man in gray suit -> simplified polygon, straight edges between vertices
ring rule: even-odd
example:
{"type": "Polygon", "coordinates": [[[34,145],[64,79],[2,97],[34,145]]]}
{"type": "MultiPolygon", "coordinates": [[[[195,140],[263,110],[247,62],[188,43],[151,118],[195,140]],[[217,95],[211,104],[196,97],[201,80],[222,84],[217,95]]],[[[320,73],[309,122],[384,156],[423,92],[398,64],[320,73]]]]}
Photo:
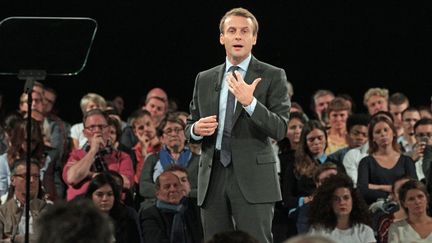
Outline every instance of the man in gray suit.
{"type": "Polygon", "coordinates": [[[209,239],[216,233],[225,231],[240,230],[248,232],[262,243],[272,242],[271,226],[274,203],[282,199],[276,169],[276,159],[271,146],[271,139],[280,140],[286,136],[290,105],[287,80],[284,70],[259,61],[252,56],[251,51],[257,40],[258,26],[257,20],[247,9],[235,8],[225,14],[220,23],[220,43],[226,47],[226,60],[224,64],[199,73],[196,78],[193,96],[190,106],[190,115],[187,122],[186,135],[192,142],[202,142],[202,152],[199,164],[198,187],[198,204],[201,208],[205,239],[209,239]],[[227,108],[232,104],[232,109],[227,108]]]}

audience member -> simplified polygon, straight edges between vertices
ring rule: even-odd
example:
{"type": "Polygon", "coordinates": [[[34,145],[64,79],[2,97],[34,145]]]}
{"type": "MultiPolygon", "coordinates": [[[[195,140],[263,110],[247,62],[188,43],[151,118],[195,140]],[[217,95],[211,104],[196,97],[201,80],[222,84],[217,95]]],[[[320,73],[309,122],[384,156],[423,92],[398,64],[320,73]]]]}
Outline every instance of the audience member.
{"type": "Polygon", "coordinates": [[[389,104],[389,112],[392,114],[394,122],[395,127],[397,131],[397,135],[398,137],[403,135],[402,117],[402,113],[405,109],[409,107],[409,101],[407,97],[402,93],[398,92],[391,95],[388,102],[389,104]]]}
{"type": "Polygon", "coordinates": [[[429,201],[429,195],[424,184],[416,180],[410,180],[404,183],[399,190],[399,196],[401,204],[407,215],[407,218],[397,222],[395,222],[390,226],[388,236],[388,241],[394,243],[416,242],[421,243],[432,242],[432,218],[427,214],[427,210],[429,201]]]}
{"type": "Polygon", "coordinates": [[[165,171],[156,179],[156,204],[146,209],[140,209],[140,220],[144,241],[146,243],[178,242],[201,243],[203,239],[202,227],[199,218],[199,211],[196,205],[189,202],[187,198],[183,197],[180,184],[179,178],[171,172],[165,171]]]}
{"type": "Polygon", "coordinates": [[[423,118],[415,123],[414,128],[414,135],[416,139],[416,143],[413,148],[411,155],[412,158],[415,162],[416,171],[418,180],[427,182],[429,177],[430,163],[432,159],[432,119],[428,118],[423,118]]]}
{"type": "Polygon", "coordinates": [[[329,129],[327,131],[327,147],[325,152],[328,155],[338,150],[347,146],[348,145],[347,140],[347,133],[346,124],[349,114],[349,110],[350,108],[347,101],[342,98],[337,97],[331,101],[327,109],[329,125],[329,129]]]}
{"type": "Polygon", "coordinates": [[[326,90],[317,90],[312,97],[311,108],[313,112],[313,117],[320,121],[323,126],[326,127],[328,126],[328,116],[327,110],[328,106],[330,103],[335,97],[335,96],[332,91],[326,90]]]}
{"type": "Polygon", "coordinates": [[[370,219],[367,207],[360,194],[354,189],[352,180],[346,175],[341,174],[330,177],[318,188],[311,205],[310,216],[311,229],[310,234],[326,236],[337,242],[344,243],[348,242],[353,243],[365,243],[376,242],[372,228],[370,226],[370,219]]]}
{"type": "Polygon", "coordinates": [[[410,155],[416,142],[416,139],[414,135],[414,126],[417,121],[421,119],[420,113],[419,112],[416,108],[412,107],[409,107],[402,112],[402,117],[403,135],[399,137],[397,141],[401,148],[401,151],[405,154],[410,155]]]}
{"type": "Polygon", "coordinates": [[[379,88],[371,88],[367,90],[367,91],[364,95],[363,104],[367,107],[368,111],[371,116],[373,115],[379,111],[388,111],[388,99],[389,95],[387,89],[379,88]]]}

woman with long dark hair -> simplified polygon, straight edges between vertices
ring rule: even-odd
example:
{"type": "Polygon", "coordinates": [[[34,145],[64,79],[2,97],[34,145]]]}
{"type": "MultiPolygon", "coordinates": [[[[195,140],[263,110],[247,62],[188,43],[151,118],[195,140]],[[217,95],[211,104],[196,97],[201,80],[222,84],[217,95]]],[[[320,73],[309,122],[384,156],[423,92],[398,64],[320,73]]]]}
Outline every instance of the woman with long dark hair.
{"type": "Polygon", "coordinates": [[[370,226],[370,219],[367,206],[360,194],[354,188],[352,179],[348,176],[344,174],[339,174],[328,178],[324,182],[317,190],[310,208],[310,217],[311,229],[310,234],[327,236],[336,242],[345,243],[359,243],[376,242],[372,228],[370,226]]]}
{"type": "Polygon", "coordinates": [[[139,225],[138,216],[136,212],[133,208],[128,207],[121,203],[120,194],[121,190],[120,185],[118,185],[113,177],[106,171],[95,176],[89,184],[86,194],[86,198],[91,199],[100,210],[108,214],[114,222],[115,236],[115,243],[140,243],[142,242],[140,226],[139,225]]]}

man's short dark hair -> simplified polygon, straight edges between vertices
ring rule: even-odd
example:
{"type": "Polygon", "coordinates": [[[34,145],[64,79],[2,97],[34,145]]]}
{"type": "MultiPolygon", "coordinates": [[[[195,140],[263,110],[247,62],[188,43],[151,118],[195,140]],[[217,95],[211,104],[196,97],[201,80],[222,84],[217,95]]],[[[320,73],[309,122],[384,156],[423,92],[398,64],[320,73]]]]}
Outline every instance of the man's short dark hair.
{"type": "Polygon", "coordinates": [[[83,117],[83,125],[85,126],[87,118],[91,116],[98,115],[99,115],[105,118],[105,119],[108,123],[108,116],[105,112],[100,109],[93,109],[91,110],[90,110],[86,112],[85,113],[83,117]]]}
{"type": "Polygon", "coordinates": [[[389,97],[389,104],[397,105],[401,105],[405,103],[407,103],[409,107],[409,102],[408,97],[404,94],[400,92],[397,92],[393,94],[389,97]]]}
{"type": "Polygon", "coordinates": [[[177,164],[173,164],[169,166],[165,171],[175,172],[176,171],[180,171],[184,173],[188,176],[188,174],[187,170],[183,167],[177,164]]]}
{"type": "Polygon", "coordinates": [[[432,125],[432,119],[428,118],[423,118],[419,120],[415,123],[414,127],[414,131],[416,131],[417,127],[421,125],[432,125]]]}
{"type": "Polygon", "coordinates": [[[367,127],[369,123],[369,116],[365,114],[353,114],[349,116],[346,123],[347,130],[348,134],[352,128],[357,125],[364,126],[366,126],[367,127]]]}
{"type": "Polygon", "coordinates": [[[99,243],[103,242],[112,243],[114,238],[113,230],[113,226],[107,214],[102,213],[90,200],[80,200],[78,201],[70,202],[66,203],[62,202],[56,204],[41,215],[37,222],[36,227],[38,228],[37,232],[40,232],[37,242],[40,243],[55,243],[59,242],[66,243],[99,243]]]}

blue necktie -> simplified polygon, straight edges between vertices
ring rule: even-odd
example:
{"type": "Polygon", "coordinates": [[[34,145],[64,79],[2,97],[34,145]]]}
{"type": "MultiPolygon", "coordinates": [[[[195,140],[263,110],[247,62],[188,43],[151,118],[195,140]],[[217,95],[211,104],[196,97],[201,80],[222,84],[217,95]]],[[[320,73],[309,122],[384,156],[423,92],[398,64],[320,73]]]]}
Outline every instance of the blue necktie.
{"type": "MultiPolygon", "coordinates": [[[[233,94],[228,90],[228,94],[226,108],[225,119],[222,139],[220,156],[220,160],[224,167],[227,167],[231,162],[231,143],[230,143],[233,118],[235,103],[235,98],[233,94]]],[[[237,79],[234,73],[234,71],[238,70],[240,68],[237,66],[233,66],[229,68],[228,72],[232,72],[234,77],[237,79]]]]}

